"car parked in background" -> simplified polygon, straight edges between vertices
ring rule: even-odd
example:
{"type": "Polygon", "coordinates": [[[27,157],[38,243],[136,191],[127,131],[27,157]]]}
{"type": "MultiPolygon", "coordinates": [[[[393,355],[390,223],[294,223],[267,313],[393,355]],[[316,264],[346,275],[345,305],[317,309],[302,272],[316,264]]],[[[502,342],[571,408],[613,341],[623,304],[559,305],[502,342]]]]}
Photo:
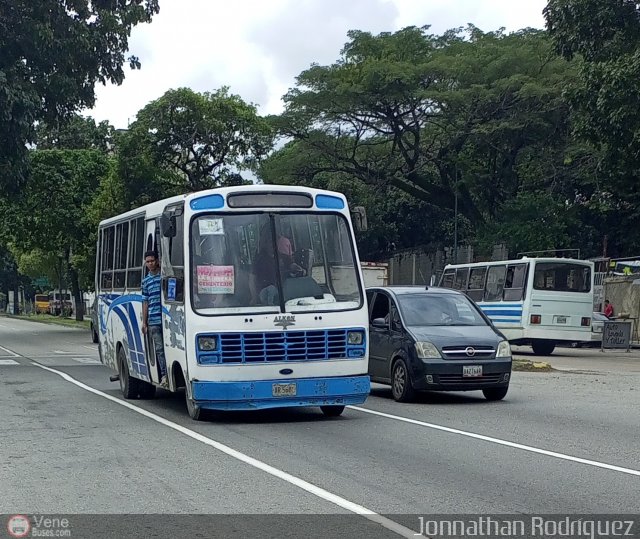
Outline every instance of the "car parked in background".
{"type": "Polygon", "coordinates": [[[512,367],[511,349],[505,337],[465,294],[450,289],[431,287],[388,286],[367,288],[370,323],[370,349],[369,372],[372,381],[391,385],[394,399],[401,402],[411,401],[418,390],[453,391],[481,390],[487,400],[501,400],[507,395],[512,367]]]}

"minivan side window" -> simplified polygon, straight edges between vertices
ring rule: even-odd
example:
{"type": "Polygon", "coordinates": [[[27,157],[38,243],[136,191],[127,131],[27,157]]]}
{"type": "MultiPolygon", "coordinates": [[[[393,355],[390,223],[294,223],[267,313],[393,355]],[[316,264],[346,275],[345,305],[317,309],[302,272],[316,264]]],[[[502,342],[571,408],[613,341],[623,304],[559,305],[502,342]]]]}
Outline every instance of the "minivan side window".
{"type": "Polygon", "coordinates": [[[449,288],[453,288],[455,274],[455,270],[448,270],[444,272],[440,286],[442,287],[449,288]]]}
{"type": "Polygon", "coordinates": [[[484,301],[501,301],[502,299],[505,281],[506,270],[506,266],[502,265],[489,267],[487,274],[487,278],[484,297],[484,301]]]}
{"type": "Polygon", "coordinates": [[[374,303],[372,309],[371,308],[370,322],[373,322],[374,319],[379,318],[388,319],[389,311],[390,310],[389,301],[388,297],[385,294],[378,292],[375,297],[374,303]]]}

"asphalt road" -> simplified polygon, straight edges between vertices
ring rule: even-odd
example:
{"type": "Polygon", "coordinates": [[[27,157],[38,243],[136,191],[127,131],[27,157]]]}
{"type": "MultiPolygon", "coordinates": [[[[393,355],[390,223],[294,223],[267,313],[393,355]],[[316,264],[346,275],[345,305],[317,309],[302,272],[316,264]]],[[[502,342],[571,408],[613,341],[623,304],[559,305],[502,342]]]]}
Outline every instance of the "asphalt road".
{"type": "MultiPolygon", "coordinates": [[[[509,394],[503,402],[486,402],[480,393],[424,394],[413,404],[394,403],[389,389],[375,384],[370,397],[362,407],[349,407],[341,418],[327,419],[316,408],[219,414],[207,422],[193,422],[185,412],[183,395],[160,391],[152,401],[123,401],[117,383],[109,382],[110,371],[99,363],[96,345],[91,344],[89,332],[2,317],[0,327],[0,514],[242,514],[263,515],[240,521],[268,535],[301,536],[300,526],[321,530],[323,537],[346,535],[368,537],[412,536],[418,527],[417,516],[441,514],[571,514],[640,513],[640,370],[633,368],[582,368],[544,373],[514,372],[509,394]],[[318,521],[271,519],[278,515],[326,515],[318,521]]],[[[559,363],[566,363],[597,351],[561,351],[559,363]]],[[[242,536],[237,518],[225,530],[224,536],[242,536]]],[[[153,519],[168,534],[169,524],[160,517],[153,519]]],[[[634,365],[631,356],[622,359],[634,365]]]]}

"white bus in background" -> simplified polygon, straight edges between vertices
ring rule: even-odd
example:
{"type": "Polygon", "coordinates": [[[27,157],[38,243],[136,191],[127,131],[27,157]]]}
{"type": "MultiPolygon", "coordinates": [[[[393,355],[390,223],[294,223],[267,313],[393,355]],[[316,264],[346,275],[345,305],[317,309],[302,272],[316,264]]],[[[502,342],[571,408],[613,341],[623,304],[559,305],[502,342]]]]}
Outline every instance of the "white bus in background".
{"type": "Polygon", "coordinates": [[[550,355],[558,343],[591,343],[591,321],[593,309],[594,265],[591,261],[563,258],[524,258],[516,260],[447,265],[441,278],[440,286],[463,291],[475,302],[513,345],[532,345],[534,353],[541,355],[550,355]]]}
{"type": "Polygon", "coordinates": [[[124,398],[152,398],[159,383],[157,363],[140,330],[144,252],[152,249],[160,253],[162,289],[162,319],[169,388],[173,393],[184,386],[187,409],[191,417],[200,420],[202,410],[253,410],[262,408],[319,406],[328,417],[341,414],[345,405],[363,403],[371,390],[368,372],[368,315],[363,282],[348,205],[343,194],[301,187],[251,185],[203,191],[159,201],[100,222],[96,274],[100,357],[103,363],[117,371],[124,398]]]}

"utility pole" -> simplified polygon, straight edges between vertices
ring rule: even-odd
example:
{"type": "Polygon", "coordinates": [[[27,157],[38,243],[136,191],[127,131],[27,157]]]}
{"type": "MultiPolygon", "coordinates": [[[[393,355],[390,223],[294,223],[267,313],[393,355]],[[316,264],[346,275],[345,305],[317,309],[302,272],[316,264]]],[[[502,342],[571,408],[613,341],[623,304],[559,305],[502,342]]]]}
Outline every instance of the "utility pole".
{"type": "Polygon", "coordinates": [[[455,177],[454,188],[454,264],[457,264],[458,260],[458,249],[457,245],[458,239],[458,178],[457,163],[454,168],[455,177]]]}

